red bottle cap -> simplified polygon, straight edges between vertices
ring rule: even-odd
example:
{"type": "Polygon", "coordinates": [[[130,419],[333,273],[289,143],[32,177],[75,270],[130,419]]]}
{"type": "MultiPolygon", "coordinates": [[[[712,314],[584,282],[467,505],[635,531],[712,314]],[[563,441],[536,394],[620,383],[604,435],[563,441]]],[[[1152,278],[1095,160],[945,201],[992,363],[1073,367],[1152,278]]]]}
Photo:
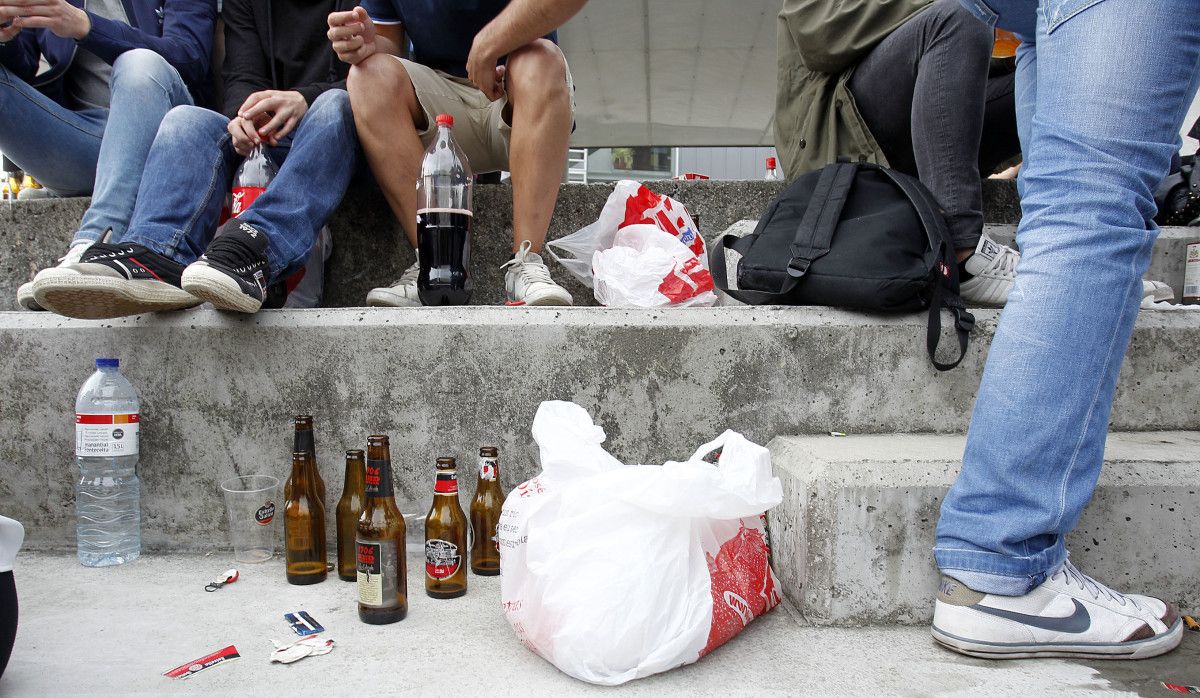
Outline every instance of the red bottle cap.
{"type": "Polygon", "coordinates": [[[775,157],[767,157],[766,160],[766,165],[768,169],[775,169],[777,165],[775,157]]]}
{"type": "Polygon", "coordinates": [[[452,116],[448,114],[439,114],[435,120],[437,125],[442,126],[454,127],[454,120],[452,116]]]}

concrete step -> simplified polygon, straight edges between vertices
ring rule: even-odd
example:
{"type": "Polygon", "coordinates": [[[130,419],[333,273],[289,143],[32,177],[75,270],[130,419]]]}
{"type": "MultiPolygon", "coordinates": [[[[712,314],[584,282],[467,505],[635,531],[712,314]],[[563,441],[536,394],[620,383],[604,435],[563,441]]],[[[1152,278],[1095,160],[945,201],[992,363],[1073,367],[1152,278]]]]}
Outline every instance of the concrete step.
{"type": "MultiPolygon", "coordinates": [[[[775,566],[786,594],[806,620],[819,625],[841,625],[929,623],[939,576],[931,556],[941,501],[960,469],[965,437],[956,435],[890,434],[838,438],[826,436],[777,437],[770,444],[774,468],[784,485],[784,502],[770,514],[775,566]]],[[[1086,572],[1117,589],[1161,596],[1189,609],[1200,608],[1200,559],[1195,554],[1195,541],[1200,539],[1200,519],[1193,515],[1200,504],[1200,430],[1110,434],[1105,465],[1095,497],[1067,542],[1074,561],[1086,572]]]]}
{"type": "MultiPolygon", "coordinates": [[[[546,399],[568,399],[583,405],[608,431],[610,450],[627,463],[657,463],[684,457],[726,428],[738,429],[761,444],[780,434],[965,431],[998,311],[982,311],[968,356],[954,372],[936,373],[924,353],[925,320],[922,314],[888,317],[812,308],[732,308],[663,310],[479,308],[274,311],[239,317],[201,310],[104,322],[70,320],[44,313],[0,312],[0,379],[6,387],[0,432],[0,511],[27,522],[33,547],[66,549],[74,545],[72,495],[73,401],[96,356],[116,356],[141,395],[144,540],[150,550],[209,550],[227,545],[217,482],[228,475],[266,472],[285,477],[290,467],[291,414],[315,414],[319,459],[331,499],[340,496],[345,448],[361,448],[370,433],[390,433],[400,499],[418,503],[428,494],[434,457],[459,455],[468,484],[478,445],[499,445],[507,488],[537,473],[537,455],[529,430],[537,404],[546,399]]],[[[1200,343],[1200,315],[1195,312],[1144,312],[1139,320],[1118,388],[1112,423],[1117,430],[1200,430],[1200,379],[1178,366],[1200,343]]],[[[405,504],[406,513],[420,513],[420,505],[405,504]]]]}
{"type": "Polygon", "coordinates": [[[933,644],[927,627],[821,628],[804,625],[785,604],[753,622],[741,634],[697,663],[615,688],[593,687],[570,678],[522,646],[500,612],[499,578],[471,577],[466,597],[438,602],[425,597],[416,557],[409,555],[409,616],[394,626],[368,626],[357,620],[354,585],[333,579],[314,586],[287,586],[281,561],[241,566],[239,581],[214,593],[205,593],[202,585],[232,564],[230,557],[150,556],[118,568],[90,569],[79,566],[72,556],[23,553],[18,557],[15,575],[20,601],[20,624],[11,661],[0,683],[0,693],[15,698],[29,696],[159,695],[178,693],[212,695],[444,695],[495,696],[504,685],[523,695],[682,696],[812,695],[817,696],[936,696],[1080,694],[1129,695],[1168,695],[1157,682],[1200,685],[1200,633],[1186,633],[1181,648],[1164,657],[1141,661],[1072,661],[994,662],[960,657],[933,644]],[[270,640],[294,640],[281,615],[300,608],[309,611],[337,644],[330,654],[289,665],[269,664],[270,640]],[[162,677],[164,671],[234,643],[242,655],[240,660],[207,670],[182,683],[162,677]]]}
{"type": "MultiPolygon", "coordinates": [[[[373,186],[351,191],[330,223],[335,248],[328,264],[326,307],[357,307],[365,304],[365,296],[372,288],[391,283],[413,262],[413,254],[380,193],[373,186]]],[[[15,288],[62,255],[88,203],[88,199],[62,199],[21,202],[0,206],[0,310],[15,310],[15,288]]],[[[710,237],[741,219],[757,219],[782,187],[780,182],[750,181],[662,181],[648,182],[649,187],[685,203],[699,218],[701,232],[710,237]]],[[[483,305],[496,305],[504,301],[503,274],[498,267],[511,257],[512,225],[511,188],[507,185],[479,185],[475,191],[475,220],[473,230],[473,266],[478,290],[472,302],[483,305]]],[[[578,185],[563,185],[551,222],[549,239],[566,236],[595,221],[613,186],[608,184],[578,185]]],[[[1019,206],[1012,182],[984,181],[986,219],[994,223],[1012,223],[1019,219],[1019,206]]],[[[550,262],[556,278],[570,290],[578,305],[595,305],[591,291],[576,282],[550,262]]]]}

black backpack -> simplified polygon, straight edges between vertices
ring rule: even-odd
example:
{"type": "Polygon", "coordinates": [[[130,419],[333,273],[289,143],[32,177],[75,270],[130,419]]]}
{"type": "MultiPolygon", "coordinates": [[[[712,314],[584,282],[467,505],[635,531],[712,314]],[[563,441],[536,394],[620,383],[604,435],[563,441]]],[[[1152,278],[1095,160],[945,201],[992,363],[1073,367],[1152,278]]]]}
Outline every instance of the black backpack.
{"type": "Polygon", "coordinates": [[[959,296],[958,268],[942,211],[930,193],[917,179],[874,164],[841,161],[798,178],[781,193],[762,217],[753,233],[744,237],[724,235],[710,252],[710,266],[716,286],[732,297],[747,304],[820,305],[872,311],[899,312],[928,309],[927,350],[934,366],[943,372],[957,366],[964,358],[974,321],[959,296]],[[939,362],[935,355],[941,336],[941,313],[943,308],[953,313],[960,352],[952,363],[939,362]],[[725,251],[732,250],[742,255],[736,269],[737,289],[729,288],[725,251]]]}

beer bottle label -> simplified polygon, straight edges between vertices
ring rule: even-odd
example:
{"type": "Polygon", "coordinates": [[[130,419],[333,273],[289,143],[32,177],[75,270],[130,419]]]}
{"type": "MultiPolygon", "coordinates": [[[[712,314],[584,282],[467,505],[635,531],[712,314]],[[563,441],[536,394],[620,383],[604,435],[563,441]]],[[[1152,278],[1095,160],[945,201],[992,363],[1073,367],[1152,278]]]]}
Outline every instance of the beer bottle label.
{"type": "Polygon", "coordinates": [[[76,455],[83,457],[109,457],[139,455],[140,414],[86,414],[76,413],[76,455]]]}
{"type": "Polygon", "coordinates": [[[455,471],[449,471],[445,472],[437,472],[435,482],[435,494],[457,494],[458,490],[457,475],[455,471]]]}
{"type": "Polygon", "coordinates": [[[451,577],[458,572],[461,565],[462,556],[457,545],[448,541],[436,539],[426,541],[425,549],[426,553],[426,572],[430,578],[440,581],[451,577]]]}
{"type": "Polygon", "coordinates": [[[498,474],[498,459],[492,458],[479,458],[479,475],[481,480],[486,481],[493,481],[497,480],[498,474]]]}
{"type": "Polygon", "coordinates": [[[365,496],[370,497],[389,497],[394,496],[394,485],[391,475],[390,462],[386,460],[378,460],[368,459],[366,464],[365,477],[365,496]]]}
{"type": "Polygon", "coordinates": [[[381,608],[395,607],[398,603],[398,591],[397,587],[399,564],[396,545],[393,540],[373,541],[357,540],[356,547],[357,582],[360,603],[366,606],[381,608]]]}

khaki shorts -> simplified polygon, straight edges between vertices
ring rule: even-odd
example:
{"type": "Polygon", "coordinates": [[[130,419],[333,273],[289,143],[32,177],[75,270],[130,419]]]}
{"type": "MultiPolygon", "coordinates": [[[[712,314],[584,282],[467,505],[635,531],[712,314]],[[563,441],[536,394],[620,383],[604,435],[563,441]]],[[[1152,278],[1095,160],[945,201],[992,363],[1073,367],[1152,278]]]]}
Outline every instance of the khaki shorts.
{"type": "MultiPolygon", "coordinates": [[[[402,58],[398,58],[408,73],[429,127],[419,135],[424,146],[429,148],[436,135],[435,119],[438,114],[450,114],[454,119],[454,138],[467,157],[472,173],[483,173],[509,170],[508,155],[511,125],[505,122],[503,112],[508,103],[507,97],[492,102],[466,78],[460,78],[402,58]]],[[[575,111],[574,88],[571,72],[567,66],[566,78],[571,101],[572,116],[575,111]]]]}

